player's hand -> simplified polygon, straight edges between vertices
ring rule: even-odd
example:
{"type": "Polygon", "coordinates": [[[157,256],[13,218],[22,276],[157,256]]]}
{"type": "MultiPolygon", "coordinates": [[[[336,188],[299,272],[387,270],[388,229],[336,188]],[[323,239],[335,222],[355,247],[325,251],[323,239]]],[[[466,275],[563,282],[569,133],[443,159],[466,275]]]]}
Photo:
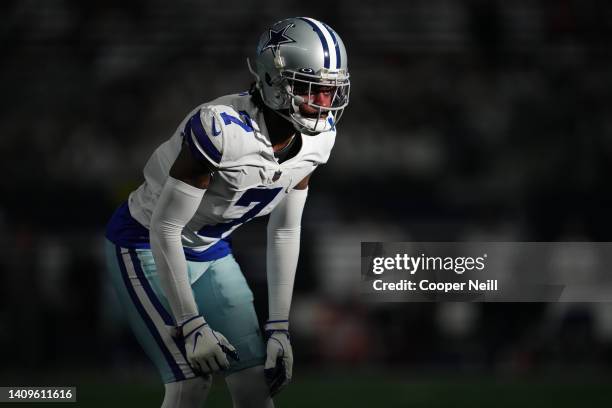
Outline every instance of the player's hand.
{"type": "Polygon", "coordinates": [[[265,331],[267,342],[266,352],[267,356],[264,368],[265,377],[269,387],[271,396],[276,394],[286,385],[290,382],[292,376],[293,360],[293,355],[288,328],[288,321],[269,321],[265,327],[265,331]]]}
{"type": "Polygon", "coordinates": [[[206,374],[215,372],[229,368],[229,364],[228,356],[238,362],[238,355],[236,350],[222,334],[211,329],[202,316],[197,316],[184,323],[181,328],[185,344],[187,360],[195,371],[202,374],[206,374]]]}

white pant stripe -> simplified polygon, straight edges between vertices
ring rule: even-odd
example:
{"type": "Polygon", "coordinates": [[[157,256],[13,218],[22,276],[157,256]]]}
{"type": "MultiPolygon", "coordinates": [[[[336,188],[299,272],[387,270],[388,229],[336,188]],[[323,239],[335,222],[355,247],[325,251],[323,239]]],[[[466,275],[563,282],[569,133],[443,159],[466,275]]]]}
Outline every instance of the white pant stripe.
{"type": "Polygon", "coordinates": [[[177,363],[184,375],[189,378],[194,376],[194,374],[177,345],[172,335],[174,327],[166,325],[161,316],[155,307],[141,283],[138,277],[128,249],[121,248],[121,255],[132,287],[144,309],[160,334],[163,341],[177,363]]]}

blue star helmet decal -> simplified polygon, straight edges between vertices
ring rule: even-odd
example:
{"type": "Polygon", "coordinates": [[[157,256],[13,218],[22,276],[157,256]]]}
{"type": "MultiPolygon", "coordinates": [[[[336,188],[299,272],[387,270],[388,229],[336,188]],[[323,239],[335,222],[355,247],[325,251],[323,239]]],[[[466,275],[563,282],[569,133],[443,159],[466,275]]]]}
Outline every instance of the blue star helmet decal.
{"type": "Polygon", "coordinates": [[[297,42],[286,34],[286,33],[289,28],[295,27],[295,24],[289,24],[282,28],[277,31],[270,29],[269,32],[269,38],[265,45],[261,48],[260,54],[266,50],[271,49],[273,54],[276,55],[276,51],[279,49],[280,45],[285,44],[293,43],[297,42]]]}

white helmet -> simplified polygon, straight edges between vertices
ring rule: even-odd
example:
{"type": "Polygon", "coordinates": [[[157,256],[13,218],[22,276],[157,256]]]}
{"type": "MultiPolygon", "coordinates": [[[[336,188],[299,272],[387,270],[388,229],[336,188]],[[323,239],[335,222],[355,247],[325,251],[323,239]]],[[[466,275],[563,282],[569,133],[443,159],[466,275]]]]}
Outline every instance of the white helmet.
{"type": "Polygon", "coordinates": [[[265,104],[284,118],[292,122],[297,130],[310,135],[314,135],[334,128],[349,101],[350,85],[346,49],[339,35],[326,24],[311,18],[297,17],[280,21],[276,23],[260,37],[254,58],[246,60],[250,70],[256,78],[256,86],[265,104]],[[314,103],[311,97],[322,86],[328,88],[333,92],[331,106],[321,106],[314,103]],[[301,103],[306,103],[313,108],[318,109],[318,115],[311,117],[303,116],[298,108],[301,103]]]}

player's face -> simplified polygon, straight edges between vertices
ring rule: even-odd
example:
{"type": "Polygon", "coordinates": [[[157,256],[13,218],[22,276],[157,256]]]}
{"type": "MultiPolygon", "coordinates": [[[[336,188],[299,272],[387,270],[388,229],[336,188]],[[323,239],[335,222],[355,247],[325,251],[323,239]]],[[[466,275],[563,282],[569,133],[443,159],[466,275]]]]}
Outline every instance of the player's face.
{"type": "Polygon", "coordinates": [[[309,87],[307,83],[296,83],[294,89],[294,93],[299,96],[303,97],[306,101],[299,106],[300,113],[304,116],[314,118],[318,116],[322,118],[326,117],[329,111],[318,108],[320,107],[327,108],[331,107],[336,88],[328,85],[311,85],[309,93],[309,87]]]}

